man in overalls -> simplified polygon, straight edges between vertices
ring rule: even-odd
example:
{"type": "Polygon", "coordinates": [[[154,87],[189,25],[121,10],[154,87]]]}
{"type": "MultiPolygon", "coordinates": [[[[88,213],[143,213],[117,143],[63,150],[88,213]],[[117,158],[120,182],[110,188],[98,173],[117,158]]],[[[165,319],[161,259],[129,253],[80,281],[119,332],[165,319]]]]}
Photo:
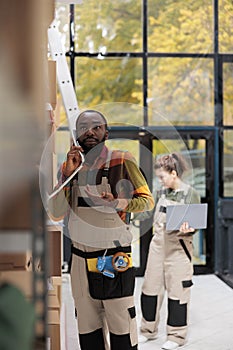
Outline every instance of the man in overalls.
{"type": "Polygon", "coordinates": [[[131,212],[141,212],[153,209],[154,205],[154,200],[144,177],[140,171],[134,159],[130,153],[117,150],[111,151],[105,146],[105,141],[108,137],[107,121],[99,111],[87,110],[80,114],[76,123],[76,136],[80,146],[71,146],[70,150],[67,155],[67,160],[62,167],[62,179],[63,183],[80,165],[81,160],[80,152],[84,153],[85,161],[81,170],[53,200],[53,215],[59,216],[64,208],[65,199],[69,204],[69,221],[68,225],[72,243],[72,256],[71,275],[72,289],[77,315],[80,346],[82,350],[102,350],[109,349],[109,342],[111,350],[120,350],[137,349],[137,334],[136,317],[133,292],[135,280],[134,269],[132,265],[131,247],[132,235],[130,231],[129,221],[131,212]]]}

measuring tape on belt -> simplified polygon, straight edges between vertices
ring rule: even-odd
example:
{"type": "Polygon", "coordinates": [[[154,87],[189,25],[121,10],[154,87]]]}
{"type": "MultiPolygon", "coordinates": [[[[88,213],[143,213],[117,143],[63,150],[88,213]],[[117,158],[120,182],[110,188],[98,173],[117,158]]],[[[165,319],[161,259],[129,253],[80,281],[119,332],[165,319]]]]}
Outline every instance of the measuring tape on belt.
{"type": "Polygon", "coordinates": [[[128,268],[132,267],[132,260],[131,253],[127,254],[123,252],[118,252],[113,255],[107,256],[106,255],[106,251],[103,256],[95,258],[87,259],[88,270],[91,272],[97,272],[102,273],[102,274],[111,278],[114,278],[116,272],[124,272],[129,269],[128,268]]]}

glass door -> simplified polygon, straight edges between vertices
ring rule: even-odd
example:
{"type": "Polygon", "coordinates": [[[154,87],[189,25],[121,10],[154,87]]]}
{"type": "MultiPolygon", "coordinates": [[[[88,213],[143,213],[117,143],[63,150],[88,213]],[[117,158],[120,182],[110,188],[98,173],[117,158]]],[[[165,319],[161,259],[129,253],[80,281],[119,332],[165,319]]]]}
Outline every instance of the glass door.
{"type": "MultiPolygon", "coordinates": [[[[199,192],[202,203],[208,203],[208,210],[207,229],[199,230],[194,236],[193,244],[194,246],[194,271],[196,274],[213,272],[214,260],[214,218],[215,214],[214,205],[214,155],[214,128],[210,127],[206,128],[190,128],[186,127],[177,129],[180,138],[179,139],[175,133],[174,136],[169,132],[165,130],[158,132],[152,141],[152,150],[153,158],[166,153],[179,152],[185,157],[189,165],[189,170],[183,180],[191,185],[199,192]]],[[[153,193],[158,189],[158,182],[153,175],[153,193]]]]}

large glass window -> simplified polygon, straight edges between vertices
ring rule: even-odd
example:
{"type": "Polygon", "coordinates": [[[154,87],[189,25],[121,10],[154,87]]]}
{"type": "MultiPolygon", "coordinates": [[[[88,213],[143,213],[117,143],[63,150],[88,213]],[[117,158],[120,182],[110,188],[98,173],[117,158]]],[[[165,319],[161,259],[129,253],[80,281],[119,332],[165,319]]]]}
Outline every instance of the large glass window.
{"type": "Polygon", "coordinates": [[[219,46],[220,52],[225,53],[233,53],[233,29],[232,25],[233,15],[233,4],[232,0],[219,0],[219,46]]]}
{"type": "MultiPolygon", "coordinates": [[[[142,86],[142,69],[141,60],[138,58],[130,58],[126,57],[117,59],[113,58],[101,58],[77,58],[75,67],[76,77],[76,90],[80,108],[84,108],[90,106],[95,106],[103,103],[124,102],[139,105],[141,104],[143,95],[142,86]]],[[[137,114],[137,118],[128,120],[118,115],[111,115],[114,119],[110,122],[129,122],[142,124],[143,119],[139,119],[137,114]]]]}
{"type": "Polygon", "coordinates": [[[70,10],[70,6],[66,4],[63,4],[58,2],[56,5],[55,18],[57,22],[59,33],[60,31],[60,35],[61,41],[65,51],[69,51],[70,39],[69,35],[70,31],[69,26],[70,10]]]}
{"type": "Polygon", "coordinates": [[[184,1],[185,0],[171,1],[160,1],[148,0],[148,47],[150,52],[173,52],[204,53],[213,52],[213,9],[212,0],[184,1]]]}
{"type": "Polygon", "coordinates": [[[224,125],[233,125],[233,63],[224,63],[223,68],[223,95],[224,105],[223,114],[224,112],[223,119],[224,125]]]}
{"type": "Polygon", "coordinates": [[[142,51],[142,24],[141,0],[121,0],[115,1],[97,0],[90,0],[88,1],[82,1],[77,5],[75,7],[75,45],[76,51],[83,52],[98,52],[103,53],[114,51],[112,52],[142,51]]]}
{"type": "MultiPolygon", "coordinates": [[[[213,61],[208,59],[182,58],[152,58],[148,60],[148,84],[149,88],[148,97],[148,103],[150,107],[161,114],[171,123],[175,125],[213,125],[214,121],[213,81],[213,61]]],[[[148,123],[152,125],[157,125],[158,120],[151,115],[148,123]]]]}

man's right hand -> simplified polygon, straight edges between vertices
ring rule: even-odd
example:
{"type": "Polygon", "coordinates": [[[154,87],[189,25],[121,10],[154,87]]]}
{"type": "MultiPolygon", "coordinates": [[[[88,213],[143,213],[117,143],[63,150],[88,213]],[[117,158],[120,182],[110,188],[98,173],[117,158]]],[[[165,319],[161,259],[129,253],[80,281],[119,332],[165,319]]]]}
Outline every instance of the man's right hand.
{"type": "Polygon", "coordinates": [[[83,151],[82,147],[72,145],[69,152],[67,153],[67,157],[66,166],[63,170],[63,175],[67,177],[68,177],[80,166],[81,162],[81,157],[80,152],[84,152],[83,151]]]}

